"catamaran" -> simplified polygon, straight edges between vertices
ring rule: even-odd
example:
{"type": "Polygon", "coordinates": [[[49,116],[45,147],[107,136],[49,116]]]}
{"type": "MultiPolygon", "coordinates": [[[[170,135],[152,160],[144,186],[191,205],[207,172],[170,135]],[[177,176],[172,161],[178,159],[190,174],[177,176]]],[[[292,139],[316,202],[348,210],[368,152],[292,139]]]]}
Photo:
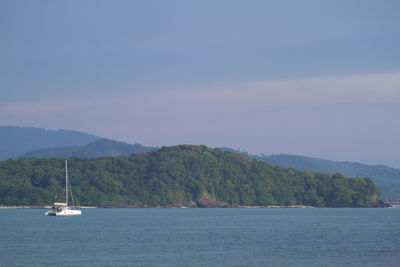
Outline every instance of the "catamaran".
{"type": "Polygon", "coordinates": [[[66,171],[66,198],[65,196],[66,202],[64,203],[56,202],[52,205],[52,209],[46,212],[45,215],[50,216],[80,216],[81,214],[81,210],[73,208],[74,206],[74,202],[72,194],[72,191],[68,179],[67,160],[65,161],[66,171]],[[71,193],[72,203],[73,201],[73,206],[68,206],[68,188],[70,189],[71,193]]]}

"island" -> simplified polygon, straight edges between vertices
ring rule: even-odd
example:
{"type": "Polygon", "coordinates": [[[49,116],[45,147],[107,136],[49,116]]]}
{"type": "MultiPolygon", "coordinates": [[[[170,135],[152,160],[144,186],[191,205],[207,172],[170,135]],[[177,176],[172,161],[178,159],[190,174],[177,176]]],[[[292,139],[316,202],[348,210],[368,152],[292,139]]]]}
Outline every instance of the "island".
{"type": "MultiPolygon", "coordinates": [[[[284,168],[256,160],[243,154],[225,151],[200,145],[177,145],[179,146],[163,147],[157,150],[124,156],[93,158],[68,158],[70,181],[76,204],[80,206],[111,207],[385,207],[388,205],[380,200],[380,191],[370,178],[346,178],[341,173],[330,174],[284,168]]],[[[63,170],[65,158],[19,158],[0,162],[0,206],[33,206],[40,207],[49,205],[63,196],[64,176],[63,170]]]]}

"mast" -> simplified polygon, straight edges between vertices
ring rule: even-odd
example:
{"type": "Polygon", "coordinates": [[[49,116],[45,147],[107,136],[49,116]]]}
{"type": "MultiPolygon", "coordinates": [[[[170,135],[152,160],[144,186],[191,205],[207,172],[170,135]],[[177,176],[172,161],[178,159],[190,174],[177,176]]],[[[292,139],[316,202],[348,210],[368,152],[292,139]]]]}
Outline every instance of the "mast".
{"type": "Polygon", "coordinates": [[[67,160],[65,161],[66,171],[66,204],[68,207],[68,179],[67,164],[67,160]]]}

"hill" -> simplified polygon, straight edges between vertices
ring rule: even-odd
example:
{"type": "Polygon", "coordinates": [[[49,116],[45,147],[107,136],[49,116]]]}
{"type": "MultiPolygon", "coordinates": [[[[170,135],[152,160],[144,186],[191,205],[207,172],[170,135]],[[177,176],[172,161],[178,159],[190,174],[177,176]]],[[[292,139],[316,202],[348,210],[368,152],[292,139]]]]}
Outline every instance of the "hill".
{"type": "MultiPolygon", "coordinates": [[[[379,191],[370,178],[346,178],[340,174],[313,173],[309,171],[298,171],[268,164],[238,153],[224,152],[218,149],[211,149],[204,146],[182,146],[164,147],[156,151],[134,154],[129,157],[122,156],[91,159],[69,158],[69,173],[75,200],[79,205],[104,206],[160,207],[183,206],[211,207],[283,205],[305,205],[327,207],[367,207],[384,205],[378,200],[379,191]]],[[[0,163],[0,205],[40,205],[53,203],[55,195],[62,196],[64,183],[64,160],[60,158],[41,159],[35,158],[22,158],[17,160],[11,159],[0,163]]]]}
{"type": "Polygon", "coordinates": [[[43,148],[47,148],[65,146],[83,146],[100,138],[94,135],[75,131],[61,130],[48,130],[40,128],[7,126],[0,126],[0,160],[4,160],[18,157],[30,151],[43,148]]]}
{"type": "Polygon", "coordinates": [[[308,170],[316,172],[321,172],[334,173],[338,172],[348,177],[370,177],[376,184],[378,186],[382,188],[382,198],[385,200],[392,200],[400,198],[400,169],[397,169],[382,165],[369,165],[353,162],[341,162],[326,160],[316,158],[294,155],[281,154],[277,155],[268,156],[264,155],[259,156],[257,155],[248,155],[261,161],[273,164],[278,166],[300,170],[308,170]]]}
{"type": "Polygon", "coordinates": [[[368,165],[355,162],[341,162],[309,157],[296,155],[282,154],[268,156],[263,154],[259,155],[255,155],[229,148],[223,147],[220,150],[232,152],[241,153],[258,160],[286,168],[292,168],[298,170],[309,170],[314,172],[337,173],[341,173],[347,177],[370,177],[376,184],[376,185],[382,189],[382,199],[386,201],[396,200],[400,198],[400,169],[397,169],[382,165],[368,165]]]}
{"type": "Polygon", "coordinates": [[[143,146],[137,143],[132,145],[122,142],[115,141],[107,139],[100,139],[81,147],[61,147],[40,149],[32,151],[21,156],[24,157],[32,157],[43,158],[60,157],[65,158],[69,157],[90,158],[102,157],[111,156],[118,156],[123,155],[128,156],[134,153],[153,151],[159,149],[156,147],[149,147],[143,146]]]}

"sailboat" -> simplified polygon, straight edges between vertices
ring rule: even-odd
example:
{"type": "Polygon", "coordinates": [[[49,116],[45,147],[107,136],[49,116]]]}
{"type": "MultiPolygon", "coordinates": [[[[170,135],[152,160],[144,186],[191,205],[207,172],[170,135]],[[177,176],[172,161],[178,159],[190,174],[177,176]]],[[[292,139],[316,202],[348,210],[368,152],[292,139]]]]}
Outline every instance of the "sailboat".
{"type": "MultiPolygon", "coordinates": [[[[66,184],[65,182],[66,188],[66,202],[64,203],[60,202],[56,202],[52,205],[52,209],[46,212],[45,215],[48,216],[80,216],[81,214],[81,210],[68,206],[68,188],[70,188],[70,185],[68,179],[67,160],[65,161],[66,173],[66,184]]],[[[71,194],[72,200],[74,203],[72,195],[72,191],[71,189],[71,194]]]]}

